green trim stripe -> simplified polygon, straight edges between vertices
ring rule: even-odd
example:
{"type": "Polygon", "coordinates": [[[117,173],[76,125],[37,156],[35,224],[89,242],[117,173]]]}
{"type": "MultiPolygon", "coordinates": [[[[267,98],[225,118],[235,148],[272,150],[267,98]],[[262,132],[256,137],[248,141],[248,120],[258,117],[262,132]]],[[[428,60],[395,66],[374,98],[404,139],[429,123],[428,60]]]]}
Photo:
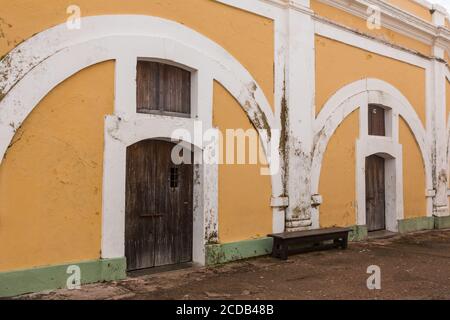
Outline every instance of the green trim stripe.
{"type": "MultiPolygon", "coordinates": [[[[206,245],[206,265],[211,266],[244,259],[271,254],[273,246],[273,238],[267,237],[255,239],[223,244],[214,244],[206,245]]],[[[350,241],[360,241],[367,238],[367,226],[353,226],[353,230],[350,234],[350,241]]]]}
{"type": "Polygon", "coordinates": [[[445,216],[447,217],[435,217],[434,219],[435,225],[435,229],[449,229],[450,227],[450,216],[445,216]]]}
{"type": "Polygon", "coordinates": [[[418,218],[406,219],[398,221],[398,229],[399,233],[406,233],[424,230],[430,230],[434,229],[434,217],[420,217],[418,218]]]}
{"type": "Polygon", "coordinates": [[[272,250],[273,243],[273,239],[268,237],[263,238],[223,244],[214,244],[206,246],[206,265],[210,266],[243,259],[265,255],[271,254],[272,250]]]}
{"type": "MultiPolygon", "coordinates": [[[[81,280],[82,284],[126,279],[126,258],[119,258],[117,259],[110,259],[89,261],[23,270],[8,272],[0,272],[0,297],[9,297],[27,293],[36,292],[61,288],[65,288],[70,274],[67,274],[67,267],[74,265],[79,266],[81,271],[81,280]]],[[[206,245],[205,249],[206,253],[206,266],[216,265],[238,260],[272,254],[273,239],[269,237],[240,241],[232,243],[206,245]]],[[[422,218],[407,219],[398,221],[399,232],[403,233],[426,230],[450,228],[450,217],[420,217],[422,218]]],[[[349,236],[349,241],[360,241],[368,238],[367,226],[352,226],[353,230],[349,236]]]]}
{"type": "Polygon", "coordinates": [[[352,227],[354,229],[350,232],[349,237],[349,241],[362,241],[368,238],[368,231],[367,226],[363,225],[356,225],[352,227]]]}
{"type": "Polygon", "coordinates": [[[70,276],[67,272],[68,266],[79,266],[81,271],[81,283],[84,284],[105,281],[112,281],[126,278],[126,258],[119,258],[117,259],[110,259],[91,261],[87,261],[60,265],[8,272],[4,272],[0,273],[0,297],[9,297],[29,293],[64,288],[67,286],[67,281],[70,276]]]}
{"type": "MultiPolygon", "coordinates": [[[[212,244],[206,246],[206,265],[210,266],[248,258],[271,254],[273,242],[272,238],[261,238],[259,239],[255,239],[223,244],[212,244]]],[[[450,217],[439,218],[435,217],[418,217],[420,218],[407,219],[398,221],[398,227],[399,233],[405,233],[423,230],[450,228],[450,217]]],[[[349,235],[349,241],[361,241],[368,238],[368,231],[367,226],[355,225],[349,235]]]]}

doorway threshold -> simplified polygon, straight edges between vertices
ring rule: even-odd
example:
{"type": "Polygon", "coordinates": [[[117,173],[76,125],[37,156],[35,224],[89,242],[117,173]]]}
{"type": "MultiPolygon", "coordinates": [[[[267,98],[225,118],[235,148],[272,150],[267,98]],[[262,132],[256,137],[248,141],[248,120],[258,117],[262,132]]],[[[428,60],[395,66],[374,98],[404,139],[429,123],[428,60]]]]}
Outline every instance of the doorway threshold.
{"type": "Polygon", "coordinates": [[[194,267],[194,263],[188,262],[190,263],[183,263],[179,264],[171,265],[156,267],[145,269],[130,271],[127,272],[128,277],[132,278],[136,278],[149,275],[174,271],[192,268],[194,267]]]}
{"type": "Polygon", "coordinates": [[[368,239],[383,239],[390,238],[394,237],[398,235],[398,233],[389,231],[387,230],[380,230],[378,231],[373,231],[368,233],[368,239]]]}

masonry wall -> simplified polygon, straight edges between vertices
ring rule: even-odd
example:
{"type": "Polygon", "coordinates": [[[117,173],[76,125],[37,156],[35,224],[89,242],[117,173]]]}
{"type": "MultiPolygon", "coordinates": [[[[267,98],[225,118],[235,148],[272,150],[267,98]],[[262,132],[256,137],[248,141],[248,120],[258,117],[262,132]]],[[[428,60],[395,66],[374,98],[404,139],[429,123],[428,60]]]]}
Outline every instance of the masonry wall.
{"type": "Polygon", "coordinates": [[[98,259],[100,255],[102,198],[103,146],[104,134],[103,129],[104,115],[112,113],[114,97],[114,62],[106,62],[86,69],[64,82],[47,95],[34,110],[17,133],[0,168],[0,272],[70,262],[98,259]]]}
{"type": "MultiPolygon", "coordinates": [[[[367,21],[364,19],[356,17],[353,15],[325,4],[317,0],[311,0],[311,7],[317,15],[328,19],[336,23],[343,25],[356,31],[364,34],[377,37],[389,43],[415,51],[428,56],[430,55],[432,50],[431,46],[427,45],[412,38],[398,33],[386,28],[381,25],[381,28],[372,30],[367,27],[367,21]]],[[[403,0],[395,0],[396,4],[400,2],[410,2],[403,0]]],[[[411,7],[411,5],[402,5],[402,7],[411,7]]],[[[420,15],[422,15],[423,11],[420,11],[420,15]]]]}
{"type": "MultiPolygon", "coordinates": [[[[123,1],[119,0],[103,1],[80,0],[75,3],[82,9],[82,17],[113,14],[134,14],[154,16],[172,20],[183,24],[201,33],[222,46],[240,61],[252,74],[263,89],[269,100],[273,106],[273,72],[274,48],[273,21],[211,0],[167,0],[161,1],[131,0],[123,1]]],[[[69,0],[45,0],[45,6],[43,2],[26,0],[16,1],[0,0],[0,7],[0,31],[0,57],[8,52],[23,41],[42,31],[65,22],[68,17],[66,10],[74,2],[69,0]]]]}
{"type": "MultiPolygon", "coordinates": [[[[270,206],[271,193],[271,176],[261,175],[261,170],[264,166],[264,157],[256,164],[240,165],[226,164],[226,157],[222,154],[224,164],[219,165],[219,242],[224,243],[233,242],[263,237],[272,232],[272,210],[270,206]]],[[[234,99],[217,81],[214,85],[214,99],[213,122],[214,126],[220,129],[224,137],[223,147],[229,142],[226,135],[226,129],[238,129],[249,130],[253,128],[248,118],[234,99]]],[[[247,138],[246,157],[249,160],[249,142],[247,138]]],[[[235,161],[237,161],[237,144],[235,139],[235,161]]]]}
{"type": "Polygon", "coordinates": [[[414,1],[410,0],[404,1],[406,0],[387,0],[387,2],[401,9],[411,13],[418,17],[430,22],[432,21],[432,16],[430,10],[424,6],[414,1]]]}
{"type": "MultiPolygon", "coordinates": [[[[0,272],[73,262],[100,259],[101,253],[102,189],[104,133],[104,117],[114,112],[114,60],[85,69],[62,83],[50,93],[34,110],[17,133],[0,168],[0,272]]],[[[109,14],[140,14],[157,16],[179,22],[203,34],[222,46],[239,60],[249,71],[259,83],[273,107],[273,96],[274,26],[271,20],[209,0],[169,1],[82,1],[76,2],[82,9],[82,16],[109,14]]],[[[270,205],[271,189],[270,177],[259,175],[259,165],[240,166],[221,165],[219,171],[219,239],[223,243],[263,237],[272,231],[272,214],[270,205]]],[[[21,42],[39,32],[66,21],[66,8],[73,2],[49,0],[44,5],[35,1],[1,1],[0,12],[0,56],[5,54],[21,42]]],[[[216,83],[214,87],[214,124],[223,131],[234,128],[251,128],[250,122],[242,109],[226,90],[216,83]]]]}
{"type": "MultiPolygon", "coordinates": [[[[425,70],[396,60],[384,57],[329,39],[316,35],[316,114],[320,113],[324,105],[333,94],[346,85],[364,78],[374,78],[386,81],[398,89],[408,99],[424,126],[426,125],[425,70]]],[[[325,154],[320,181],[320,193],[323,197],[324,202],[320,208],[320,225],[324,227],[337,225],[342,226],[350,226],[356,224],[356,208],[357,210],[355,175],[355,148],[356,140],[359,134],[359,118],[354,111],[340,126],[332,138],[325,154]]],[[[426,216],[425,177],[424,167],[419,148],[415,139],[406,123],[401,119],[399,128],[400,132],[400,143],[403,147],[404,206],[405,218],[420,217],[426,216]]]]}
{"type": "MultiPolygon", "coordinates": [[[[114,60],[87,68],[60,84],[40,103],[17,132],[0,169],[0,272],[84,260],[94,260],[100,257],[102,197],[103,127],[104,116],[112,114],[114,106],[114,60]]],[[[121,1],[117,0],[105,1],[80,0],[76,4],[81,7],[83,17],[110,14],[136,14],[160,17],[181,23],[213,40],[234,56],[259,83],[274,112],[279,110],[274,101],[275,24],[272,20],[209,0],[175,0],[157,1],[137,0],[121,1]]],[[[346,85],[368,77],[384,80],[398,89],[410,102],[424,127],[427,122],[426,113],[425,70],[403,62],[388,58],[320,36],[315,36],[316,78],[315,112],[319,115],[325,103],[333,94],[346,85]]],[[[260,175],[261,164],[243,166],[219,165],[219,242],[228,243],[264,237],[272,231],[271,182],[269,177],[260,175]]],[[[320,208],[320,226],[325,227],[337,225],[347,226],[356,225],[355,144],[359,134],[359,109],[347,117],[331,139],[325,154],[320,181],[320,192],[324,201],[320,208]]],[[[0,56],[4,55],[23,41],[42,31],[65,22],[67,18],[66,9],[72,1],[47,0],[44,5],[36,1],[0,1],[0,56]]],[[[425,179],[424,164],[416,141],[405,121],[400,119],[400,142],[403,147],[404,204],[405,218],[426,217],[425,179]]],[[[311,7],[317,15],[353,29],[353,33],[380,37],[386,42],[429,56],[432,51],[431,46],[384,28],[369,31],[366,21],[315,0],[311,0],[311,7]]],[[[243,110],[223,87],[215,82],[213,96],[214,125],[224,133],[226,129],[240,128],[246,130],[252,127],[243,110]]],[[[389,0],[394,4],[430,22],[431,14],[411,1],[389,0]]],[[[450,113],[450,84],[447,82],[447,113],[450,113]]],[[[289,108],[303,108],[300,104],[289,108]]]]}
{"type": "Polygon", "coordinates": [[[357,224],[356,213],[357,206],[355,185],[356,179],[356,140],[359,135],[359,110],[356,110],[341,124],[331,139],[327,148],[323,161],[319,189],[324,201],[320,208],[320,226],[325,228],[336,226],[352,226],[357,224]]]}

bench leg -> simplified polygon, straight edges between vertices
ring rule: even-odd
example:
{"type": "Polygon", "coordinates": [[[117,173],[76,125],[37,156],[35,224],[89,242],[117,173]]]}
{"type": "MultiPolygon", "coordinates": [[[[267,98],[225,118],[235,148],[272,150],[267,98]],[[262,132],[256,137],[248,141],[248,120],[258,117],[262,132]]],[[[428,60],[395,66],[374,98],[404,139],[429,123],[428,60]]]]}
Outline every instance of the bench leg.
{"type": "Polygon", "coordinates": [[[272,257],[274,258],[278,258],[279,254],[279,243],[277,239],[275,237],[273,241],[272,257]]]}
{"type": "Polygon", "coordinates": [[[272,256],[274,258],[282,259],[283,260],[287,260],[288,258],[288,246],[286,242],[275,238],[273,243],[272,256]]]}
{"type": "Polygon", "coordinates": [[[338,248],[342,246],[342,242],[340,238],[338,239],[334,239],[333,244],[334,242],[334,247],[337,248],[338,248]]]}
{"type": "Polygon", "coordinates": [[[348,247],[348,236],[345,236],[342,240],[342,241],[341,245],[342,249],[347,249],[348,247]]]}
{"type": "Polygon", "coordinates": [[[344,237],[343,238],[335,239],[334,242],[334,246],[337,248],[347,249],[348,245],[348,238],[344,237]]]}
{"type": "Polygon", "coordinates": [[[281,246],[281,254],[280,259],[284,260],[288,260],[288,245],[286,241],[283,241],[282,245],[281,246]]]}

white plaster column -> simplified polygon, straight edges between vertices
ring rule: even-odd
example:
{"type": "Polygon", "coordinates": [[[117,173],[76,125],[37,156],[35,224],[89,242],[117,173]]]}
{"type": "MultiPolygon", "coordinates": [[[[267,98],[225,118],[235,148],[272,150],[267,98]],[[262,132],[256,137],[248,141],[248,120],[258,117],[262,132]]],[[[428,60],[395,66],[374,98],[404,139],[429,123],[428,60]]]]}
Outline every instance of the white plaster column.
{"type": "Polygon", "coordinates": [[[314,112],[315,82],[314,26],[309,0],[290,0],[286,8],[287,38],[284,96],[281,107],[281,121],[285,120],[283,127],[282,140],[285,146],[283,150],[287,166],[285,180],[289,203],[286,214],[286,230],[291,231],[300,230],[311,227],[312,223],[311,214],[311,171],[314,112]]]}
{"type": "MultiPolygon", "coordinates": [[[[435,40],[433,51],[435,58],[432,67],[433,81],[432,108],[429,113],[431,120],[431,128],[427,128],[432,131],[432,138],[433,180],[433,186],[435,193],[433,200],[433,215],[440,217],[449,215],[449,205],[447,193],[448,187],[448,166],[447,149],[446,110],[446,83],[444,55],[445,50],[444,41],[441,41],[439,34],[435,40]]],[[[439,6],[434,6],[433,22],[437,27],[441,27],[445,26],[445,21],[446,13],[445,9],[439,6]]]]}

